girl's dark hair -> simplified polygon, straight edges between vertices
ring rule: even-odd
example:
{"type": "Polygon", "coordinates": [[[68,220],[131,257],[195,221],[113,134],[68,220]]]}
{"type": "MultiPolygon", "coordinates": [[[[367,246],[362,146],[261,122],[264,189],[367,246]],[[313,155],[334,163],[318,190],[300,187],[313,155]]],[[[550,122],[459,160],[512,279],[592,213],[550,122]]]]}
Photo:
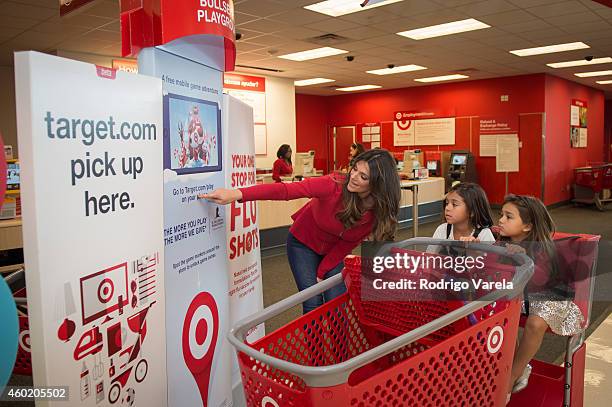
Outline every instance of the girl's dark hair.
{"type": "Polygon", "coordinates": [[[290,164],[292,164],[291,159],[291,157],[287,158],[285,156],[287,152],[291,149],[290,145],[286,144],[284,144],[280,146],[277,152],[277,158],[281,158],[285,160],[290,164]]]}
{"type": "MultiPolygon", "coordinates": [[[[509,204],[513,204],[517,209],[522,222],[531,225],[531,229],[526,237],[523,241],[522,245],[526,250],[528,255],[535,261],[539,252],[544,252],[548,258],[550,266],[550,277],[556,276],[558,268],[556,252],[552,237],[556,229],[555,224],[547,209],[541,200],[533,196],[509,194],[504,200],[504,205],[509,204]]],[[[509,241],[509,237],[501,237],[500,240],[505,241],[509,241]]]]}
{"type": "Polygon", "coordinates": [[[453,192],[457,193],[464,201],[467,207],[470,225],[474,228],[482,229],[492,227],[493,224],[490,205],[485,191],[477,183],[464,182],[457,184],[450,189],[447,195],[453,192]]]}
{"type": "MultiPolygon", "coordinates": [[[[387,150],[381,149],[377,149],[364,152],[355,157],[355,163],[362,161],[367,163],[369,168],[369,179],[370,193],[374,201],[373,213],[375,218],[372,233],[374,240],[393,240],[397,226],[401,193],[400,186],[400,180],[396,168],[395,160],[387,150]]],[[[344,179],[342,190],[343,208],[336,216],[343,224],[345,228],[349,228],[358,223],[366,211],[362,200],[357,193],[348,191],[351,172],[344,179]]],[[[350,171],[354,171],[354,165],[350,171]]]]}

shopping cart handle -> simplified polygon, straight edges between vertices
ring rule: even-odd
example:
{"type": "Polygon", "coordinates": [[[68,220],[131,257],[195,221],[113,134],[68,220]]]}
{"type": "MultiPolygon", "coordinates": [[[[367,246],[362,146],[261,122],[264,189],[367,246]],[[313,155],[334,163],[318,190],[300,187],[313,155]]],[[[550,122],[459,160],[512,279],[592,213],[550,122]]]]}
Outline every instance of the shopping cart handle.
{"type": "MultiPolygon", "coordinates": [[[[505,297],[512,298],[523,293],[524,287],[533,274],[534,263],[529,257],[522,253],[509,255],[505,248],[481,243],[470,243],[468,248],[476,250],[495,253],[509,257],[516,261],[519,265],[513,278],[513,289],[500,292],[492,292],[428,323],[343,362],[332,365],[317,367],[300,365],[268,355],[252,347],[245,342],[247,332],[252,328],[279,314],[332,287],[342,281],[342,274],[336,275],[268,307],[257,313],[238,321],[228,334],[228,340],[239,351],[269,366],[297,375],[310,387],[326,387],[346,383],[351,373],[357,369],[369,363],[451,324],[456,321],[469,315],[485,306],[505,297]]],[[[461,247],[465,247],[465,243],[461,242],[428,238],[416,238],[383,246],[377,255],[384,255],[393,248],[417,245],[441,245],[461,247]]]]}

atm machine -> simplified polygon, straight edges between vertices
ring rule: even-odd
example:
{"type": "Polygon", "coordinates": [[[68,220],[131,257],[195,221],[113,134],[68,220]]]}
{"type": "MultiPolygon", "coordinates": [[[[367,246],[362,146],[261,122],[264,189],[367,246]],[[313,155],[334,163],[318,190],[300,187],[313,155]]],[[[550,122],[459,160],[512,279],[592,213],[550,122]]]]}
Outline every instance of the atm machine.
{"type": "Polygon", "coordinates": [[[475,156],[468,150],[452,150],[450,158],[450,162],[447,173],[445,174],[446,186],[447,191],[457,182],[477,182],[477,176],[475,164],[475,156]]]}

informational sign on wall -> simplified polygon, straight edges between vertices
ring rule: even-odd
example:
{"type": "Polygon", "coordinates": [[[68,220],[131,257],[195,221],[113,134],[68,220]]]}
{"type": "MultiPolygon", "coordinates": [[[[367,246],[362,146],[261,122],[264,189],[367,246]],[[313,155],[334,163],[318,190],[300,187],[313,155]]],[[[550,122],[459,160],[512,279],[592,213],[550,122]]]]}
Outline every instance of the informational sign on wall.
{"type": "Polygon", "coordinates": [[[394,113],[394,146],[444,145],[455,145],[455,123],[454,112],[447,110],[430,109],[419,111],[399,111],[394,113]]]}
{"type": "Polygon", "coordinates": [[[139,54],[139,72],[163,79],[164,145],[163,151],[164,221],[163,233],[166,261],[166,305],[168,404],[172,406],[223,406],[231,404],[230,364],[230,349],[226,337],[229,323],[225,207],[197,199],[197,195],[225,186],[223,155],[224,148],[221,119],[222,97],[222,72],[154,48],[147,48],[139,54]]]}
{"type": "Polygon", "coordinates": [[[434,119],[415,120],[415,145],[455,145],[455,118],[438,118],[434,119]]]}
{"type": "Polygon", "coordinates": [[[479,155],[482,157],[495,157],[497,153],[497,137],[502,134],[518,134],[518,117],[514,116],[509,117],[481,117],[479,121],[479,132],[480,136],[479,141],[479,155]]]}
{"type": "MultiPolygon", "coordinates": [[[[230,325],[263,308],[263,291],[258,220],[258,202],[235,202],[226,207],[226,231],[228,251],[230,314],[230,325]]],[[[253,112],[251,107],[231,96],[224,95],[223,107],[224,113],[223,125],[224,143],[227,147],[225,153],[226,187],[232,189],[254,185],[256,181],[253,129],[251,124],[253,112]]],[[[236,356],[232,356],[232,383],[234,388],[241,386],[241,378],[236,356]]],[[[252,342],[264,336],[264,326],[260,325],[248,334],[247,341],[252,342]]]]}
{"type": "Polygon", "coordinates": [[[588,123],[587,118],[587,102],[582,100],[573,99],[570,108],[570,146],[573,148],[587,148],[587,127],[588,123]]]}
{"type": "Polygon", "coordinates": [[[504,134],[502,135],[498,135],[496,139],[496,172],[519,172],[519,140],[517,134],[504,134]]]}
{"type": "MultiPolygon", "coordinates": [[[[165,406],[167,398],[165,344],[164,264],[162,202],[162,126],[161,81],[155,78],[133,75],[36,52],[20,52],[15,59],[18,136],[21,160],[24,248],[34,386],[69,386],[69,404],[88,406],[114,405],[165,406]]],[[[66,402],[48,402],[43,405],[64,406],[66,402]]]]}
{"type": "Polygon", "coordinates": [[[227,93],[244,102],[253,109],[254,139],[255,153],[258,155],[267,155],[266,111],[266,82],[264,77],[260,77],[226,73],[224,76],[224,89],[227,93]]]}

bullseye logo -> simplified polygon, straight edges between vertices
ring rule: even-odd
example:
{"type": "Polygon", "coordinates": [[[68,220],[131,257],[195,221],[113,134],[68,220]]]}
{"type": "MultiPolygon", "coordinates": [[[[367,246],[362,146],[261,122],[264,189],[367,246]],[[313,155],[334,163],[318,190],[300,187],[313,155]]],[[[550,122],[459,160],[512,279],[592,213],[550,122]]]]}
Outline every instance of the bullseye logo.
{"type": "Polygon", "coordinates": [[[402,120],[397,120],[396,122],[399,129],[404,130],[405,130],[409,129],[412,123],[412,121],[410,120],[400,121],[402,120]]]}
{"type": "Polygon", "coordinates": [[[187,367],[193,375],[201,395],[203,406],[207,406],[208,394],[210,379],[211,368],[218,335],[219,323],[218,309],[214,298],[208,292],[200,292],[192,301],[187,311],[183,325],[182,340],[183,356],[187,367]]]}
{"type": "Polygon", "coordinates": [[[20,332],[19,337],[19,344],[23,350],[27,352],[31,352],[30,343],[30,335],[29,330],[25,330],[20,332]]]}
{"type": "Polygon", "coordinates": [[[272,398],[268,396],[264,396],[261,403],[261,407],[268,407],[268,405],[271,405],[275,407],[279,407],[279,404],[272,398]]]}
{"type": "Polygon", "coordinates": [[[110,301],[113,297],[114,291],[114,285],[111,279],[106,278],[99,284],[97,293],[98,299],[101,303],[106,303],[110,301]]]}
{"type": "Polygon", "coordinates": [[[402,113],[400,112],[396,112],[395,117],[396,121],[400,121],[402,117],[402,113]]]}
{"type": "Polygon", "coordinates": [[[491,329],[487,341],[487,349],[489,353],[494,354],[498,352],[501,348],[502,344],[503,344],[504,334],[503,330],[501,326],[496,326],[491,329]]]}

